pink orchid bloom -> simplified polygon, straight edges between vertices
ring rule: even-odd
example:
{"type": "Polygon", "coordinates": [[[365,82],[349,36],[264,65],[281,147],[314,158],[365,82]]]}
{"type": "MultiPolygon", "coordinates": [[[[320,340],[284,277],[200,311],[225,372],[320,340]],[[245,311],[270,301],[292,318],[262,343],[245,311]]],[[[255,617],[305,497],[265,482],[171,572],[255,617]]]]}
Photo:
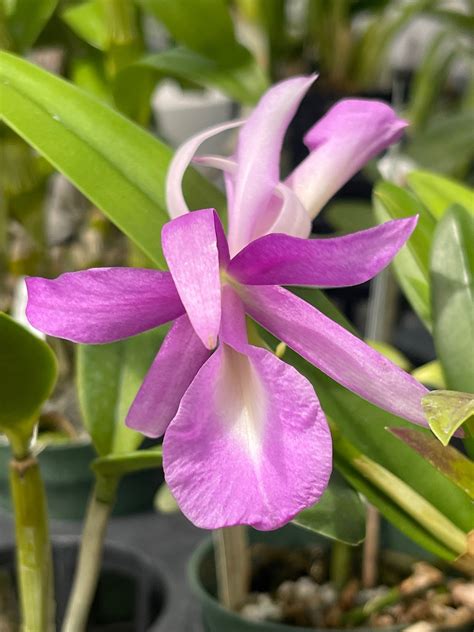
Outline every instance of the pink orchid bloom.
{"type": "Polygon", "coordinates": [[[310,154],[283,183],[279,181],[279,156],[286,129],[313,78],[299,77],[280,83],[266,93],[241,129],[233,158],[209,157],[203,160],[225,170],[229,217],[228,238],[213,208],[188,212],[181,189],[181,180],[201,141],[237,123],[233,122],[204,132],[183,145],[177,152],[168,173],[167,198],[172,220],[162,228],[162,247],[170,272],[143,269],[107,268],[64,274],[54,280],[27,278],[29,298],[27,316],[33,325],[47,334],[90,345],[111,342],[175,320],[128,413],[127,424],[151,437],[163,436],[164,469],[167,483],[185,515],[197,526],[212,529],[244,523],[263,530],[279,528],[319,499],[327,486],[332,467],[331,435],[311,382],[271,352],[248,343],[245,318],[247,314],[315,366],[368,401],[414,423],[426,424],[420,403],[427,390],[405,372],[281,285],[338,287],[364,283],[384,268],[401,248],[416,225],[416,218],[399,220],[340,238],[308,240],[312,218],[330,197],[363,163],[399,138],[405,125],[387,105],[374,101],[349,100],[340,102],[306,134],[310,154]]]}

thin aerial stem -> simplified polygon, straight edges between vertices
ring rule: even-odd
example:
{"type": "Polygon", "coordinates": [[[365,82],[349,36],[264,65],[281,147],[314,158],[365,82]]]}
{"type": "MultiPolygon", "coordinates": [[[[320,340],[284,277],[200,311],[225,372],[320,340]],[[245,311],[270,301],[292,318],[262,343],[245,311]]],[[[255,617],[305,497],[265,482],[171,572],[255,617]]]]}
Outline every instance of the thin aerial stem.
{"type": "Polygon", "coordinates": [[[13,458],[10,465],[10,484],[15,517],[15,529],[17,552],[17,569],[22,619],[22,632],[51,632],[54,627],[53,572],[45,493],[37,459],[29,452],[23,459],[13,458]]]}
{"type": "Polygon", "coordinates": [[[365,588],[371,588],[376,585],[378,577],[378,566],[380,539],[380,515],[377,509],[371,505],[368,504],[366,518],[366,536],[363,549],[362,574],[362,583],[365,588]]]}
{"type": "MultiPolygon", "coordinates": [[[[366,329],[366,335],[368,339],[388,342],[391,338],[396,310],[397,294],[398,290],[390,271],[386,269],[371,282],[366,329]]],[[[367,509],[366,528],[366,537],[364,543],[361,567],[362,583],[367,588],[375,586],[378,578],[378,564],[380,541],[380,517],[376,508],[369,505],[367,509]]]]}
{"type": "Polygon", "coordinates": [[[330,569],[330,582],[340,590],[346,585],[351,576],[352,566],[352,547],[344,542],[335,541],[332,546],[331,552],[330,569]]]}
{"type": "Polygon", "coordinates": [[[250,581],[250,561],[247,529],[243,525],[216,530],[213,535],[214,541],[218,595],[220,602],[229,609],[236,610],[243,604],[248,593],[250,581]]]}
{"type": "Polygon", "coordinates": [[[74,581],[62,629],[63,632],[85,632],[90,610],[97,586],[101,566],[103,545],[110,515],[114,505],[119,479],[114,477],[105,479],[98,477],[88,505],[74,581]]]}

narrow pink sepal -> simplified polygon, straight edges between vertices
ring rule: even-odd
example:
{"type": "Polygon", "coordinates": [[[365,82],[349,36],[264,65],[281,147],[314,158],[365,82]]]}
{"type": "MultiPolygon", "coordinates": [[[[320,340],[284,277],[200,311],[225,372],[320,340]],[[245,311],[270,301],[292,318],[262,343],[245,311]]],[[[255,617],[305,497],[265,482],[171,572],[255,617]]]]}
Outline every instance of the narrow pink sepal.
{"type": "Polygon", "coordinates": [[[285,289],[275,286],[242,286],[240,294],[244,301],[246,310],[255,320],[312,364],[350,390],[379,407],[414,423],[427,426],[420,399],[427,393],[427,389],[406,372],[310,305],[285,289]]]}
{"type": "Polygon", "coordinates": [[[398,118],[394,110],[384,103],[376,100],[348,99],[339,102],[319,121],[309,130],[304,139],[311,153],[290,175],[286,182],[295,192],[313,219],[334,194],[358,171],[371,159],[400,138],[408,123],[398,118]]]}
{"type": "Polygon", "coordinates": [[[241,283],[256,285],[303,285],[325,287],[339,287],[356,285],[368,281],[386,267],[405,243],[415,228],[418,216],[405,219],[394,220],[366,230],[340,237],[324,239],[301,239],[281,234],[267,235],[251,243],[234,258],[229,267],[229,273],[241,283]]]}
{"type": "Polygon", "coordinates": [[[221,285],[219,264],[221,256],[227,259],[226,240],[214,209],[204,209],[184,215],[173,220],[164,226],[162,232],[162,245],[164,254],[179,295],[194,329],[199,338],[208,349],[213,349],[217,343],[221,317],[221,285]]]}
{"type": "Polygon", "coordinates": [[[67,339],[78,343],[93,344],[108,343],[137,334],[165,323],[183,314],[184,309],[171,276],[168,272],[144,269],[116,267],[118,268],[99,268],[76,272],[65,273],[54,279],[35,277],[27,277],[28,302],[26,310],[27,318],[32,325],[48,335],[67,339]]]}
{"type": "Polygon", "coordinates": [[[209,357],[210,353],[204,346],[195,333],[186,314],[176,320],[168,333],[133,402],[126,418],[126,425],[140,432],[149,437],[157,438],[163,435],[178,409],[181,399],[200,368],[209,357]]]}

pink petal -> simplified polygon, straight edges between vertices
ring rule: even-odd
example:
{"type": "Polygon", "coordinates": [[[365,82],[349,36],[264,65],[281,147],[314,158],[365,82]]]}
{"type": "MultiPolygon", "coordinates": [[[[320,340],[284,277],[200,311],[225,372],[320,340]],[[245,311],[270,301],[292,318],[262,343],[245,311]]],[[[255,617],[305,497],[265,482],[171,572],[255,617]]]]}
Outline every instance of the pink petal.
{"type": "MultiPolygon", "coordinates": [[[[311,232],[312,222],[307,212],[292,189],[282,183],[278,183],[274,190],[268,206],[268,215],[265,226],[257,224],[255,228],[258,233],[283,233],[301,237],[308,237],[311,232]],[[269,217],[273,217],[273,223],[269,222],[269,217]]],[[[231,158],[224,158],[220,156],[210,155],[196,157],[193,161],[201,165],[219,169],[223,171],[226,178],[226,184],[228,199],[228,206],[232,207],[235,176],[237,172],[237,163],[231,158]]]]}
{"type": "Polygon", "coordinates": [[[229,273],[241,283],[256,285],[306,285],[324,287],[340,287],[360,284],[372,278],[387,266],[407,240],[416,226],[417,216],[405,219],[390,221],[384,224],[346,236],[326,239],[301,239],[281,234],[267,235],[251,243],[234,258],[229,267],[229,273]]]}
{"type": "Polygon", "coordinates": [[[179,295],[194,329],[196,333],[208,349],[213,349],[217,343],[221,317],[221,296],[220,259],[227,260],[228,256],[225,237],[214,209],[205,209],[184,215],[173,220],[164,226],[162,232],[162,241],[163,251],[179,295]]]}
{"type": "Polygon", "coordinates": [[[311,384],[292,367],[284,363],[268,351],[248,345],[240,340],[243,333],[243,310],[239,309],[231,292],[224,292],[224,298],[230,312],[223,320],[228,333],[239,346],[239,351],[227,344],[222,344],[201,369],[184,396],[177,414],[169,426],[164,439],[164,466],[166,480],[183,513],[200,528],[213,529],[240,524],[247,524],[262,530],[275,529],[285,524],[303,509],[312,505],[320,498],[328,483],[332,465],[331,437],[325,418],[311,384]]]}
{"type": "Polygon", "coordinates": [[[313,219],[336,191],[371,159],[400,138],[407,123],[397,117],[396,113],[387,104],[373,100],[347,99],[339,102],[319,121],[309,131],[305,137],[305,143],[311,153],[293,172],[286,182],[295,192],[313,219]]]}
{"type": "Polygon", "coordinates": [[[26,279],[28,293],[27,318],[33,326],[49,335],[87,344],[106,343],[132,336],[165,323],[183,314],[184,309],[171,276],[168,272],[144,269],[118,268],[100,268],[63,274],[55,279],[46,279],[38,277],[30,277],[26,279]]]}
{"type": "Polygon", "coordinates": [[[374,404],[396,415],[418,424],[427,425],[421,404],[421,398],[429,391],[406,372],[405,372],[356,337],[311,306],[285,289],[274,286],[241,286],[239,293],[244,301],[248,313],[258,322],[308,361],[345,387],[374,404]]]}
{"type": "Polygon", "coordinates": [[[274,222],[274,217],[268,215],[267,209],[274,190],[280,179],[279,168],[281,148],[286,130],[298,107],[301,100],[316,77],[295,77],[273,86],[263,97],[239,133],[236,159],[238,170],[235,176],[235,188],[232,206],[229,210],[229,229],[228,234],[231,253],[235,254],[253,239],[267,232],[266,228],[274,222]],[[258,232],[259,227],[263,227],[263,232],[258,232]]]}
{"type": "Polygon", "coordinates": [[[189,211],[182,190],[182,181],[186,170],[193,159],[194,155],[202,143],[213,136],[225,131],[236,127],[243,124],[243,120],[235,120],[209,128],[192,137],[177,149],[169,168],[166,181],[166,200],[169,215],[173,218],[179,217],[189,211]]]}
{"type": "Polygon", "coordinates": [[[310,234],[312,227],[311,219],[306,210],[292,189],[280,182],[275,189],[275,195],[281,199],[279,210],[276,214],[276,218],[273,223],[268,229],[268,233],[282,233],[296,237],[308,238],[310,234]]]}
{"type": "Polygon", "coordinates": [[[187,316],[183,316],[177,319],[168,333],[127,415],[126,425],[150,437],[158,437],[162,435],[177,412],[181,399],[200,368],[209,357],[210,353],[196,335],[187,316]]]}

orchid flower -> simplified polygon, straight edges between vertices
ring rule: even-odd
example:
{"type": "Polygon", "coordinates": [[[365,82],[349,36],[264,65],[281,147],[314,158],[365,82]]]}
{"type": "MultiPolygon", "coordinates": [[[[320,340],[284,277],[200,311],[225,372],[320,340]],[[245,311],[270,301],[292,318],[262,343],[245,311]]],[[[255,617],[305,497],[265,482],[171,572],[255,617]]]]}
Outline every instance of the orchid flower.
{"type": "Polygon", "coordinates": [[[278,528],[319,500],[327,485],[332,467],[331,434],[311,382],[268,350],[248,343],[246,314],[336,381],[372,403],[414,423],[425,424],[421,401],[427,389],[394,364],[281,285],[338,287],[364,283],[384,268],[401,248],[416,225],[416,217],[391,222],[347,236],[325,239],[308,239],[312,218],[329,198],[367,160],[399,138],[405,125],[387,105],[374,101],[345,100],[336,105],[305,137],[311,153],[284,183],[279,180],[279,156],[285,131],[313,77],[296,77],[270,88],[248,119],[213,128],[191,139],[178,149],[167,176],[167,201],[172,220],[162,228],[162,247],[170,271],[118,268],[104,268],[64,274],[56,279],[28,278],[28,318],[35,327],[50,335],[88,344],[108,343],[174,321],[128,413],[127,424],[152,438],[164,435],[163,448],[165,479],[184,514],[197,526],[212,529],[244,523],[263,530],[278,528]],[[212,156],[200,161],[224,169],[228,203],[229,229],[227,237],[213,208],[188,212],[181,188],[181,178],[202,141],[216,133],[241,124],[236,153],[230,158],[212,156]]]}

